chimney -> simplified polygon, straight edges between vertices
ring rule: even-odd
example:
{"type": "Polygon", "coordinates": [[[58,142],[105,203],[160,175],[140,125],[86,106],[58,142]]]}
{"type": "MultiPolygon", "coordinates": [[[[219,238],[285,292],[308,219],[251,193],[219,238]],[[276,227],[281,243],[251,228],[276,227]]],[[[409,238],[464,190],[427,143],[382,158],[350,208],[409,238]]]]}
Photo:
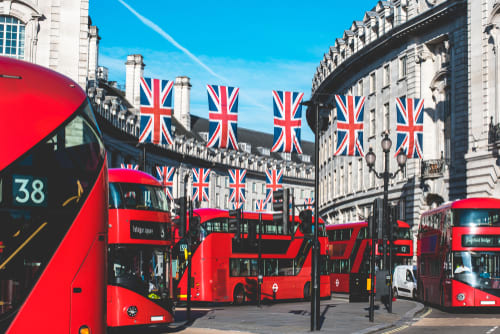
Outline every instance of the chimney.
{"type": "Polygon", "coordinates": [[[133,55],[128,55],[126,63],[126,99],[138,110],[140,106],[140,79],[143,75],[144,68],[145,64],[143,62],[143,56],[139,54],[135,54],[133,55]]]}
{"type": "Polygon", "coordinates": [[[175,79],[174,90],[174,115],[177,120],[185,127],[187,131],[191,131],[190,122],[190,88],[191,90],[190,78],[186,76],[180,76],[175,79]]]}
{"type": "Polygon", "coordinates": [[[100,38],[98,34],[98,28],[95,26],[89,26],[89,58],[88,73],[88,77],[89,81],[96,81],[98,65],[99,42],[100,38]]]}

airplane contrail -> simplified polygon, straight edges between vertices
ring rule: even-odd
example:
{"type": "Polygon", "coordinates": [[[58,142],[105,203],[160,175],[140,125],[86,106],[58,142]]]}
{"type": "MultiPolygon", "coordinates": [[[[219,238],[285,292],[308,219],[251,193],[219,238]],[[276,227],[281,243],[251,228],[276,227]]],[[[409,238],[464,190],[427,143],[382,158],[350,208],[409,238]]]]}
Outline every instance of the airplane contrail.
{"type": "Polygon", "coordinates": [[[216,77],[226,82],[230,81],[222,76],[221,76],[216,73],[209,67],[205,64],[198,58],[188,50],[176,41],[167,33],[156,24],[143,16],[136,11],[130,6],[122,0],[117,0],[122,4],[140,20],[146,25],[158,33],[173,45],[183,52],[193,60],[205,69],[211,74],[216,77]]]}
{"type": "MultiPolygon", "coordinates": [[[[214,71],[188,50],[182,46],[176,41],[167,33],[156,24],[150,20],[140,14],[136,11],[130,6],[122,0],[117,0],[137,17],[141,21],[146,25],[158,33],[173,45],[176,47],[214,76],[225,82],[229,83],[231,81],[226,78],[214,72],[214,71]]],[[[270,108],[256,101],[252,98],[243,93],[243,95],[247,98],[249,102],[258,107],[264,109],[270,108]]],[[[242,94],[240,90],[240,96],[242,94]]]]}

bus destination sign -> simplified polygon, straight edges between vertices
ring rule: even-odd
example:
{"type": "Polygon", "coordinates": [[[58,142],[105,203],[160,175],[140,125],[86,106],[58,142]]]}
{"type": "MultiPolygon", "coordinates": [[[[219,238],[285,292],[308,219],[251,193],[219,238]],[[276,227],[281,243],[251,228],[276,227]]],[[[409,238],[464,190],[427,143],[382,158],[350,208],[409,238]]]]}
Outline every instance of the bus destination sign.
{"type": "Polygon", "coordinates": [[[462,235],[462,246],[465,247],[483,247],[500,248],[500,235],[462,235]]]}
{"type": "Polygon", "coordinates": [[[130,238],[135,239],[158,240],[167,240],[167,234],[165,228],[163,224],[157,222],[145,221],[130,221],[130,238]]]}

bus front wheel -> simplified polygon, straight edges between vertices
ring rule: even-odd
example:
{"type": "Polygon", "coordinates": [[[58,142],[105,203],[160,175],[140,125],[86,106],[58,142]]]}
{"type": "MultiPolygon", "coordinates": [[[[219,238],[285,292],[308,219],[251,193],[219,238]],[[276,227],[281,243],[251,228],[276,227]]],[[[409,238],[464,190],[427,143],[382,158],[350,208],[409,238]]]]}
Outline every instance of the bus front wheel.
{"type": "Polygon", "coordinates": [[[306,282],[304,286],[303,295],[304,293],[304,298],[305,300],[309,300],[311,295],[310,284],[310,282],[306,282]]]}
{"type": "Polygon", "coordinates": [[[246,296],[245,291],[243,285],[239,284],[235,287],[233,294],[233,303],[236,305],[240,305],[244,303],[246,299],[246,296]]]}

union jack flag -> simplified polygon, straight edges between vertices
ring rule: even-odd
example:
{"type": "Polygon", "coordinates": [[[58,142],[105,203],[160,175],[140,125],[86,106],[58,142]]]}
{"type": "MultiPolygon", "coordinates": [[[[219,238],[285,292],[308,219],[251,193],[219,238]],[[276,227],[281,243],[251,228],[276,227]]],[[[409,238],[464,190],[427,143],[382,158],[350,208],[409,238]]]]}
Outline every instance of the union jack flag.
{"type": "Polygon", "coordinates": [[[266,201],[264,200],[257,200],[255,204],[255,210],[258,212],[265,212],[266,210],[266,201]]]}
{"type": "Polygon", "coordinates": [[[137,170],[139,169],[139,165],[137,164],[127,164],[121,163],[121,168],[131,169],[133,170],[137,170]]]}
{"type": "Polygon", "coordinates": [[[363,156],[363,120],[365,97],[335,95],[337,111],[337,147],[334,155],[363,156]]]}
{"type": "Polygon", "coordinates": [[[301,112],[302,108],[301,103],[304,94],[302,93],[293,92],[273,91],[274,126],[274,142],[270,152],[285,152],[289,153],[294,151],[301,154],[302,152],[300,141],[301,121],[301,112]]]}
{"type": "Polygon", "coordinates": [[[237,122],[238,100],[239,88],[225,86],[211,85],[207,85],[209,112],[209,138],[207,143],[207,147],[224,148],[230,148],[238,151],[237,132],[237,122]]]}
{"type": "Polygon", "coordinates": [[[266,200],[265,198],[266,203],[272,203],[273,197],[273,192],[283,188],[282,183],[283,175],[283,171],[282,169],[278,170],[272,169],[266,169],[266,200]]]}
{"type": "Polygon", "coordinates": [[[231,203],[232,210],[242,209],[243,208],[243,204],[245,203],[242,202],[235,202],[231,203]]]}
{"type": "Polygon", "coordinates": [[[139,142],[151,142],[155,144],[164,144],[173,145],[171,130],[172,100],[172,93],[173,81],[147,78],[141,77],[140,84],[140,131],[139,142]]]}
{"type": "Polygon", "coordinates": [[[307,198],[304,200],[305,210],[313,210],[314,203],[314,199],[312,198],[307,198]]]}
{"type": "Polygon", "coordinates": [[[408,158],[417,158],[422,159],[423,151],[423,106],[424,102],[423,99],[400,98],[396,98],[397,121],[396,134],[397,132],[396,157],[401,151],[405,152],[408,158]]]}
{"type": "Polygon", "coordinates": [[[203,201],[209,201],[209,183],[210,169],[206,168],[193,168],[193,181],[192,185],[193,189],[193,193],[192,197],[194,201],[202,202],[203,201]]]}
{"type": "Polygon", "coordinates": [[[236,203],[241,203],[245,202],[245,193],[246,173],[246,169],[229,169],[229,186],[230,190],[229,197],[229,202],[236,203]]]}
{"type": "Polygon", "coordinates": [[[170,201],[173,201],[173,180],[175,171],[175,167],[163,166],[157,166],[156,168],[159,179],[163,186],[165,193],[170,201]]]}

